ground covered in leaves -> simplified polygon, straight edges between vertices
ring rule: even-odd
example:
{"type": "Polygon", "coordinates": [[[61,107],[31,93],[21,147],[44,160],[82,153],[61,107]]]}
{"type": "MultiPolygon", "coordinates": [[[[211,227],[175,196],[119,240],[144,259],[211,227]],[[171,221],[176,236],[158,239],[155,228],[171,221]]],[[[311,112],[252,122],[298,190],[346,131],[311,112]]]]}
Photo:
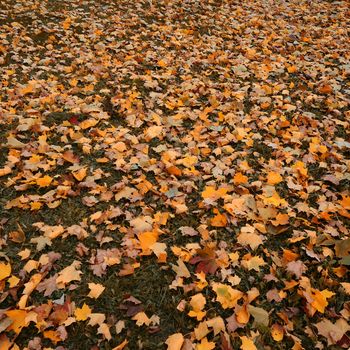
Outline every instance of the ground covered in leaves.
{"type": "Polygon", "coordinates": [[[0,350],[80,349],[103,350],[166,349],[170,350],[339,349],[350,347],[350,117],[349,106],[350,84],[350,12],[347,1],[278,1],[104,0],[2,0],[0,6],[0,234],[0,350]]]}

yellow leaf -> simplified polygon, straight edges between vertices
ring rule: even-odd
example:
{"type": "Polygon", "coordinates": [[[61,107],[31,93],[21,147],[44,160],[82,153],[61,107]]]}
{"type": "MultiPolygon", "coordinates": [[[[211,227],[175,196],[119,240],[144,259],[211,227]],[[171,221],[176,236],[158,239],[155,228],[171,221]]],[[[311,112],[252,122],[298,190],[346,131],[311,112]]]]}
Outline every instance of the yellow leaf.
{"type": "Polygon", "coordinates": [[[11,266],[12,265],[1,262],[0,263],[0,281],[10,276],[11,274],[11,266]]]}
{"type": "Polygon", "coordinates": [[[202,193],[202,197],[205,199],[217,200],[217,199],[221,198],[227,194],[228,188],[222,187],[216,190],[217,189],[213,186],[206,186],[203,192],[202,193]]]}
{"type": "Polygon", "coordinates": [[[18,253],[17,255],[21,257],[21,260],[23,260],[27,259],[30,255],[31,251],[30,250],[26,248],[26,249],[23,250],[18,253]]]}
{"type": "Polygon", "coordinates": [[[306,177],[308,174],[307,168],[306,168],[304,163],[302,161],[298,161],[291,167],[294,169],[301,175],[306,177]]]}
{"type": "Polygon", "coordinates": [[[43,176],[45,177],[38,178],[36,181],[36,184],[41,187],[46,187],[50,185],[52,181],[52,177],[51,177],[47,175],[43,176]]]}
{"type": "Polygon", "coordinates": [[[164,67],[163,68],[167,66],[167,63],[163,60],[162,59],[158,61],[157,63],[160,67],[164,67]]]}
{"type": "Polygon", "coordinates": [[[197,350],[211,350],[215,348],[215,344],[214,342],[210,342],[206,339],[208,338],[204,338],[202,339],[200,344],[197,344],[196,349],[197,350]]]}
{"type": "Polygon", "coordinates": [[[253,341],[254,340],[252,340],[245,336],[241,336],[243,337],[240,337],[241,341],[242,341],[241,350],[257,350],[257,349],[253,341]]]}
{"type": "Polygon", "coordinates": [[[207,321],[206,320],[206,325],[211,328],[213,328],[214,334],[215,335],[219,334],[220,332],[224,332],[225,330],[225,325],[224,321],[220,316],[216,317],[207,321]]]}
{"type": "Polygon", "coordinates": [[[80,281],[81,279],[80,274],[82,274],[81,270],[76,270],[80,267],[80,263],[77,261],[73,261],[73,263],[69,266],[65,268],[61,271],[59,272],[59,276],[57,277],[56,282],[59,288],[63,288],[66,284],[76,280],[76,281],[80,281]]]}
{"type": "Polygon", "coordinates": [[[176,272],[178,278],[179,277],[184,277],[189,278],[191,275],[189,271],[183,261],[179,258],[177,262],[179,264],[177,265],[172,265],[173,270],[176,272]]]}
{"type": "Polygon", "coordinates": [[[83,321],[87,320],[87,318],[91,315],[91,311],[92,311],[88,305],[84,303],[82,307],[83,308],[78,308],[76,309],[74,314],[76,318],[77,321],[83,321]]]}
{"type": "Polygon", "coordinates": [[[181,348],[184,342],[184,338],[182,334],[181,333],[177,333],[168,337],[165,343],[168,345],[167,350],[181,350],[181,348]]]}
{"type": "Polygon", "coordinates": [[[199,293],[191,297],[190,304],[192,308],[192,310],[187,314],[191,317],[196,317],[198,321],[201,321],[206,314],[207,313],[202,311],[206,303],[206,300],[203,294],[199,293]]]}
{"type": "Polygon", "coordinates": [[[243,298],[243,294],[241,291],[233,289],[233,288],[228,285],[227,285],[220,283],[212,283],[212,288],[217,295],[217,299],[216,300],[221,303],[221,304],[224,309],[231,308],[235,307],[239,299],[243,298]]]}
{"type": "Polygon", "coordinates": [[[35,202],[30,203],[31,209],[32,211],[37,210],[38,210],[42,207],[42,203],[41,203],[37,201],[33,201],[35,202]]]}
{"type": "Polygon", "coordinates": [[[147,326],[149,326],[151,322],[151,320],[144,312],[140,312],[138,313],[132,317],[133,318],[131,319],[136,321],[136,325],[141,326],[145,324],[147,326]]]}
{"type": "Polygon", "coordinates": [[[94,126],[97,124],[98,124],[99,121],[95,119],[90,118],[90,119],[85,120],[83,121],[79,124],[80,128],[84,130],[94,126]]]}
{"type": "Polygon", "coordinates": [[[109,327],[106,323],[102,323],[99,327],[97,333],[100,334],[104,335],[107,340],[109,341],[112,337],[110,333],[109,327]]]}
{"type": "Polygon", "coordinates": [[[282,340],[284,336],[284,328],[280,325],[276,323],[272,325],[271,330],[271,335],[274,340],[278,342],[282,340]]]}
{"type": "Polygon", "coordinates": [[[20,281],[20,279],[15,276],[11,276],[7,281],[9,284],[9,288],[13,288],[13,287],[17,286],[20,281]]]}
{"type": "Polygon", "coordinates": [[[289,222],[289,215],[287,214],[278,213],[276,217],[276,220],[271,221],[271,223],[275,226],[283,225],[287,225],[289,222]]]}
{"type": "Polygon", "coordinates": [[[260,271],[260,267],[265,265],[266,264],[262,257],[256,256],[252,256],[249,254],[248,254],[243,257],[241,264],[241,265],[250,271],[250,270],[254,270],[258,272],[260,271]]]}
{"type": "Polygon", "coordinates": [[[194,332],[196,340],[200,340],[202,339],[210,332],[205,321],[201,322],[200,322],[197,328],[194,329],[194,332]]]}
{"type": "Polygon", "coordinates": [[[88,295],[88,297],[97,299],[102,293],[105,289],[104,285],[92,283],[88,283],[88,288],[89,286],[90,291],[88,295]]]}
{"type": "Polygon", "coordinates": [[[325,309],[329,302],[326,300],[336,294],[326,289],[322,291],[317,290],[315,289],[311,289],[312,297],[314,300],[315,301],[311,302],[311,306],[315,308],[318,311],[322,313],[324,313],[325,309]]]}

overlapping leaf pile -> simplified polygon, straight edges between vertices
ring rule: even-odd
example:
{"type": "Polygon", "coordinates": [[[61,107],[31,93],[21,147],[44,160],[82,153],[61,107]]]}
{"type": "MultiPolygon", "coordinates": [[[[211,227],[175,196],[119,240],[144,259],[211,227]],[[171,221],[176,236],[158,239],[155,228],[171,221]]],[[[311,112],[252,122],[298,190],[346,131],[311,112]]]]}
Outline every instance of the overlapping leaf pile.
{"type": "Polygon", "coordinates": [[[82,1],[4,0],[0,6],[1,131],[0,178],[0,248],[0,349],[160,349],[179,350],[244,349],[345,349],[350,347],[350,288],[349,277],[350,253],[350,87],[349,42],[350,12],[346,1],[180,1],[82,1]]]}

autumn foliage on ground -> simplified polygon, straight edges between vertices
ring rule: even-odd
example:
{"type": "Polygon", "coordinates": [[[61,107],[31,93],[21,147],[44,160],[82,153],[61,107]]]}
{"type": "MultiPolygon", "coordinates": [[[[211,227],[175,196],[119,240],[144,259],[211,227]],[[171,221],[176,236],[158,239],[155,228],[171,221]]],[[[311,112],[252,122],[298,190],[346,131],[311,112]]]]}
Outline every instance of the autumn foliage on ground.
{"type": "Polygon", "coordinates": [[[45,0],[0,1],[0,248],[0,350],[84,349],[91,350],[163,349],[173,350],[348,349],[350,345],[350,109],[350,12],[347,1],[295,0],[287,1],[103,0],[49,1],[45,0]]]}

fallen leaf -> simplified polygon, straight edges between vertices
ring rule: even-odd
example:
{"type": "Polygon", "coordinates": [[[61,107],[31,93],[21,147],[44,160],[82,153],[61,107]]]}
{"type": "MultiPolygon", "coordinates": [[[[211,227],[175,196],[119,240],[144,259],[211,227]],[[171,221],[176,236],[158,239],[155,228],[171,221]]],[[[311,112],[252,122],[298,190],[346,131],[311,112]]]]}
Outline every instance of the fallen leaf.
{"type": "Polygon", "coordinates": [[[10,276],[11,274],[11,266],[8,262],[8,264],[1,262],[0,263],[0,281],[1,281],[6,278],[10,276]]]}
{"type": "Polygon", "coordinates": [[[167,350],[181,350],[181,348],[184,342],[184,338],[182,334],[181,333],[177,333],[168,337],[165,343],[167,346],[167,350]]]}
{"type": "Polygon", "coordinates": [[[212,286],[213,291],[216,293],[217,297],[216,299],[221,305],[224,309],[231,308],[235,307],[239,299],[243,298],[243,294],[241,291],[234,289],[228,285],[227,285],[220,283],[213,283],[212,286]]]}
{"type": "Polygon", "coordinates": [[[103,292],[105,289],[104,285],[92,283],[88,283],[88,286],[90,290],[89,294],[87,295],[88,297],[97,299],[103,292]]]}
{"type": "Polygon", "coordinates": [[[92,311],[88,305],[84,303],[82,307],[83,308],[76,308],[75,312],[74,313],[75,316],[77,321],[83,321],[87,320],[90,315],[91,315],[91,311],[92,311]]]}

